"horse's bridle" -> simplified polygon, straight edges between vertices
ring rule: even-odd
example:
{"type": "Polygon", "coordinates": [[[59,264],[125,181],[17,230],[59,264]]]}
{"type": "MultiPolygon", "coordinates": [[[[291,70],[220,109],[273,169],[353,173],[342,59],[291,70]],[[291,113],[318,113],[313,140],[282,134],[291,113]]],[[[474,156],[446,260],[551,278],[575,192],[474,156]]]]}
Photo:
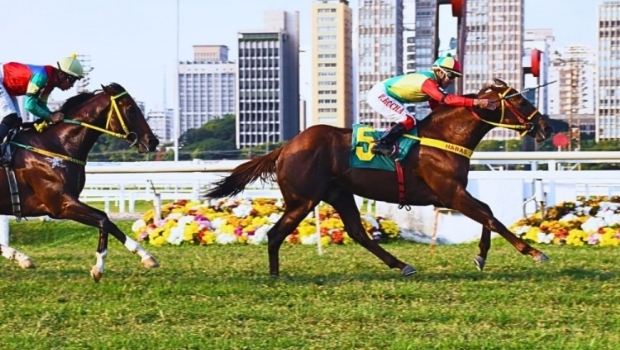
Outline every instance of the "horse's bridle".
{"type": "MultiPolygon", "coordinates": [[[[130,136],[134,134],[135,138],[131,144],[131,146],[136,145],[139,141],[136,133],[129,130],[121,113],[118,106],[117,99],[127,94],[127,90],[123,92],[110,97],[110,109],[108,113],[105,129],[88,123],[71,119],[63,119],[62,123],[78,125],[95,130],[119,138],[130,140],[130,136]],[[124,134],[113,132],[108,129],[114,114],[116,115],[123,130],[124,134]]],[[[86,165],[86,162],[78,159],[61,154],[41,149],[30,145],[26,145],[12,141],[10,143],[30,151],[51,157],[55,157],[84,166],[86,165]]],[[[47,121],[43,121],[34,125],[36,131],[41,132],[49,125],[47,121]]]]}
{"type": "Polygon", "coordinates": [[[501,117],[499,123],[489,121],[482,118],[475,113],[474,113],[479,119],[488,124],[499,127],[521,131],[521,137],[530,132],[534,129],[534,125],[531,121],[534,116],[539,112],[535,107],[534,110],[531,114],[526,117],[507,99],[513,96],[508,96],[509,91],[513,88],[509,87],[503,92],[498,94],[499,99],[492,102],[500,102],[501,108],[501,117]],[[513,115],[521,124],[521,125],[506,124],[502,123],[505,117],[505,113],[506,107],[513,115]]]}
{"type": "Polygon", "coordinates": [[[116,100],[121,97],[127,94],[127,90],[123,92],[118,94],[110,97],[110,109],[107,117],[106,124],[105,128],[101,128],[91,124],[80,121],[69,119],[64,119],[63,122],[64,123],[79,125],[119,138],[130,140],[130,136],[133,135],[134,139],[130,146],[133,146],[137,144],[138,140],[137,134],[134,132],[129,130],[125,121],[122,114],[119,109],[118,104],[116,100]],[[124,134],[114,132],[109,129],[110,124],[115,114],[124,132],[124,134]]]}

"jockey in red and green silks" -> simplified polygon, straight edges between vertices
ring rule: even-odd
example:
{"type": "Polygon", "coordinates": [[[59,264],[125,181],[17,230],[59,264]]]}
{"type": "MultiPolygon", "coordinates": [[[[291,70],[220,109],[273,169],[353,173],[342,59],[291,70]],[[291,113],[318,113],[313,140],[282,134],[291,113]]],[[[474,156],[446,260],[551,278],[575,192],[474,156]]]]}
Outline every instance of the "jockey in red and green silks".
{"type": "Polygon", "coordinates": [[[453,94],[446,94],[439,89],[444,89],[451,85],[457,77],[462,77],[461,66],[455,58],[449,54],[436,60],[431,70],[422,72],[402,75],[390,78],[376,84],[369,91],[367,95],[367,103],[377,112],[390,122],[396,124],[381,137],[372,149],[373,153],[391,157],[395,156],[394,144],[398,138],[415,127],[417,121],[407,110],[403,104],[407,103],[428,102],[432,111],[442,104],[457,107],[470,107],[477,106],[483,108],[491,108],[495,106],[487,99],[475,99],[453,94]]]}
{"type": "Polygon", "coordinates": [[[77,80],[83,78],[84,72],[81,64],[76,58],[76,54],[57,61],[57,67],[46,65],[42,66],[11,62],[3,64],[0,70],[0,141],[4,140],[9,130],[22,124],[16,97],[25,95],[24,108],[35,116],[53,122],[61,121],[64,117],[61,113],[52,113],[47,106],[48,97],[55,88],[59,88],[64,91],[72,88],[77,80]]]}

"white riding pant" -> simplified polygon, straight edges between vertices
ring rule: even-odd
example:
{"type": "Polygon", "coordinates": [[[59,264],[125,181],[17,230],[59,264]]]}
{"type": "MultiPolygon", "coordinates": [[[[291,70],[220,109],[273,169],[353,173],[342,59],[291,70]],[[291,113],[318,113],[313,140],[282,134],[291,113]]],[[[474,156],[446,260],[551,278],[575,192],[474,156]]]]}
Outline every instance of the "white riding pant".
{"type": "Polygon", "coordinates": [[[18,106],[18,103],[16,97],[10,96],[7,91],[2,82],[3,80],[3,72],[0,66],[0,120],[10,114],[16,113],[18,117],[21,117],[18,106]]]}
{"type": "Polygon", "coordinates": [[[402,103],[388,95],[388,94],[383,83],[377,83],[367,92],[367,102],[375,111],[383,116],[388,122],[399,123],[403,122],[408,118],[412,117],[402,103]]]}

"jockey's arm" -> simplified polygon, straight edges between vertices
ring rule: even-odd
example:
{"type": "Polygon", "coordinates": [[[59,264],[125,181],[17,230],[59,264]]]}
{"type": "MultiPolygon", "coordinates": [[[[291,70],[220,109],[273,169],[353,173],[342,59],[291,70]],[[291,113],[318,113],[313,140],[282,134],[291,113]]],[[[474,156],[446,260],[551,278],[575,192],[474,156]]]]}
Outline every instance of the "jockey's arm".
{"type": "Polygon", "coordinates": [[[40,74],[34,74],[30,81],[28,85],[24,103],[24,106],[27,111],[39,118],[47,119],[51,113],[47,105],[47,100],[48,96],[42,96],[41,91],[46,85],[48,81],[47,76],[40,74]]]}
{"type": "Polygon", "coordinates": [[[432,103],[429,101],[431,108],[438,105],[438,102],[447,105],[455,107],[472,107],[476,105],[476,100],[471,98],[453,94],[443,94],[439,89],[436,82],[431,79],[424,80],[422,87],[422,92],[430,96],[432,100],[437,101],[432,103]]]}

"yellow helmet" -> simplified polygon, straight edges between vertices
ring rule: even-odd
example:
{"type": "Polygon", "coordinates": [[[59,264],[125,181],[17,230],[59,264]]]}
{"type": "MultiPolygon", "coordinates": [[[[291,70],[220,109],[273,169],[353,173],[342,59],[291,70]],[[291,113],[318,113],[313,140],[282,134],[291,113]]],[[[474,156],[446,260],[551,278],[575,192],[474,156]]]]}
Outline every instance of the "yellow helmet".
{"type": "Polygon", "coordinates": [[[84,72],[82,65],[76,58],[77,56],[76,54],[72,54],[70,57],[66,57],[57,62],[59,69],[65,73],[80,79],[83,78],[84,72]]]}

